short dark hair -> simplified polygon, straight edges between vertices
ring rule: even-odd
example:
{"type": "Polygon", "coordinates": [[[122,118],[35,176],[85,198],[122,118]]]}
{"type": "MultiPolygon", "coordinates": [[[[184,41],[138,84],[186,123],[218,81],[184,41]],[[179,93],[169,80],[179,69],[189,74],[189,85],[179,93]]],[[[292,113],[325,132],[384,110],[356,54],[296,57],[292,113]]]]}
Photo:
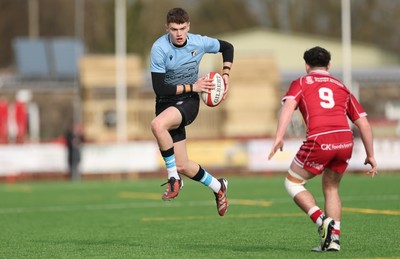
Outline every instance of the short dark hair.
{"type": "Polygon", "coordinates": [[[170,10],[169,10],[167,14],[166,19],[167,24],[171,23],[182,24],[186,22],[189,22],[189,16],[185,9],[179,8],[174,8],[170,10]]]}
{"type": "Polygon", "coordinates": [[[323,48],[318,46],[315,47],[310,49],[309,49],[304,52],[303,58],[308,65],[312,67],[327,67],[330,61],[331,57],[330,52],[323,48]]]}

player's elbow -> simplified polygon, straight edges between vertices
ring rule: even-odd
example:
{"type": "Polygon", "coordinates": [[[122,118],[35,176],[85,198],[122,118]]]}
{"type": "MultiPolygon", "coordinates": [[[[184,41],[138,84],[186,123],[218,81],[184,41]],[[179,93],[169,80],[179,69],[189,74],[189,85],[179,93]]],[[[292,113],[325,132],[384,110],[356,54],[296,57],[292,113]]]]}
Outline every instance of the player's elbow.
{"type": "Polygon", "coordinates": [[[354,121],[354,123],[360,130],[360,131],[364,132],[362,131],[371,131],[371,127],[369,123],[367,118],[365,117],[360,117],[360,118],[354,121]]]}

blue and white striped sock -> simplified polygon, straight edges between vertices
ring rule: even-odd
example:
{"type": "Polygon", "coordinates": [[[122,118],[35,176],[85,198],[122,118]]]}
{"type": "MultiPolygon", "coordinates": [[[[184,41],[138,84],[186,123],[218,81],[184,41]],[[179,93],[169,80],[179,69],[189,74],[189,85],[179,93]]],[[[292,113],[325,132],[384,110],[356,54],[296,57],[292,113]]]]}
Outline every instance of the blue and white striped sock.
{"type": "Polygon", "coordinates": [[[167,169],[168,178],[169,180],[172,176],[173,177],[176,179],[180,179],[180,177],[177,171],[176,164],[173,147],[165,151],[161,151],[161,153],[167,169]]]}
{"type": "Polygon", "coordinates": [[[221,187],[221,183],[214,177],[205,170],[203,169],[204,170],[204,174],[200,181],[203,185],[207,186],[212,189],[217,194],[221,187]]]}
{"type": "Polygon", "coordinates": [[[172,155],[168,157],[163,157],[164,160],[166,165],[168,177],[168,179],[172,177],[174,177],[176,179],[180,179],[179,175],[178,175],[176,166],[175,157],[176,156],[172,155]]]}

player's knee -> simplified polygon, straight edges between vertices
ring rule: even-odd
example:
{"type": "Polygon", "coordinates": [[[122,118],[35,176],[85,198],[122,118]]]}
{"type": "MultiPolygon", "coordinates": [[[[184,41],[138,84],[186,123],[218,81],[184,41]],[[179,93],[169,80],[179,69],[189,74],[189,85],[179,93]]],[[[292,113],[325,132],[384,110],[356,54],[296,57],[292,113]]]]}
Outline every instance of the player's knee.
{"type": "Polygon", "coordinates": [[[284,184],[287,191],[292,198],[293,198],[299,193],[306,190],[304,186],[306,182],[303,178],[289,169],[289,173],[286,178],[284,184]]]}
{"type": "Polygon", "coordinates": [[[151,125],[151,129],[154,135],[158,135],[156,134],[158,133],[164,130],[164,129],[163,125],[159,119],[156,118],[152,120],[151,125]]]}
{"type": "Polygon", "coordinates": [[[154,118],[151,122],[151,129],[154,134],[157,130],[159,126],[157,125],[159,125],[155,119],[154,118]]]}

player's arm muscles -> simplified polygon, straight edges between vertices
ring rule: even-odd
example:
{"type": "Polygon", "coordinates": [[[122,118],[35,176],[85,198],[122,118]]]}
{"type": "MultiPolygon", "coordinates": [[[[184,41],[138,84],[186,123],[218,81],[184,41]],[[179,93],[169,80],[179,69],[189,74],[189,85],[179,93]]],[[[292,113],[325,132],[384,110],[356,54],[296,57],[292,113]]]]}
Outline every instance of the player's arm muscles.
{"type": "Polygon", "coordinates": [[[174,85],[166,84],[165,81],[165,73],[161,73],[151,72],[153,89],[157,96],[167,96],[176,95],[184,93],[186,89],[186,85],[180,84],[182,85],[174,85]]]}

